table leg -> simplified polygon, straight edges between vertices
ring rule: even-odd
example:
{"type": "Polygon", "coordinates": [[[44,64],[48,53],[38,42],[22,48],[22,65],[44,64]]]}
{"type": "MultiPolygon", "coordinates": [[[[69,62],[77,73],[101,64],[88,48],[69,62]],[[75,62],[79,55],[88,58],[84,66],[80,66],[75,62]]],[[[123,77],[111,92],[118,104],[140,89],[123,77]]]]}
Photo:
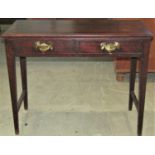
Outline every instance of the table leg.
{"type": "Polygon", "coordinates": [[[139,78],[140,82],[139,80],[139,98],[138,113],[138,127],[137,131],[138,135],[142,135],[143,120],[144,110],[145,99],[146,85],[146,79],[147,75],[146,77],[147,73],[146,66],[147,65],[145,61],[144,62],[144,58],[142,58],[141,61],[140,73],[139,78]]]}
{"type": "Polygon", "coordinates": [[[142,135],[143,121],[144,112],[145,98],[146,88],[147,76],[148,60],[149,50],[150,44],[148,43],[147,42],[144,46],[144,51],[142,57],[140,59],[140,64],[139,79],[139,97],[138,112],[138,118],[137,129],[137,133],[139,136],[142,135]]]}
{"type": "Polygon", "coordinates": [[[17,99],[17,92],[16,77],[16,69],[15,56],[8,51],[7,56],[7,60],[8,74],[9,78],[10,90],[12,103],[12,107],[13,117],[14,123],[15,133],[18,134],[19,134],[19,125],[18,114],[17,99]]]}
{"type": "Polygon", "coordinates": [[[131,62],[130,73],[130,81],[129,96],[129,110],[132,110],[133,105],[133,101],[132,94],[130,93],[134,92],[135,86],[136,71],[137,63],[137,58],[131,58],[131,62]]]}
{"type": "Polygon", "coordinates": [[[27,70],[26,61],[26,57],[20,57],[20,62],[21,72],[22,86],[22,90],[25,91],[24,102],[24,109],[27,110],[28,108],[28,99],[27,84],[27,70]]]}

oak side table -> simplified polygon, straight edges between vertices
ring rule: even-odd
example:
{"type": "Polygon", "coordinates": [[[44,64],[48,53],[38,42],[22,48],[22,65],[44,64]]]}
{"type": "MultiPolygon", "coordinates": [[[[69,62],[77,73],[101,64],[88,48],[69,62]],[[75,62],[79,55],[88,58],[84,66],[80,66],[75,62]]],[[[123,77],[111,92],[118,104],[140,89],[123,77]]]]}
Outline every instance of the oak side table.
{"type": "Polygon", "coordinates": [[[26,111],[28,108],[28,99],[27,80],[26,57],[95,57],[125,57],[131,60],[130,78],[129,95],[129,110],[132,110],[133,102],[138,112],[137,121],[137,134],[142,135],[143,120],[145,100],[146,85],[147,79],[147,75],[148,59],[150,47],[150,43],[153,37],[151,32],[146,28],[142,22],[138,21],[117,21],[113,20],[93,19],[77,19],[79,20],[69,19],[65,20],[63,19],[59,20],[51,19],[49,20],[17,20],[2,36],[5,41],[7,60],[8,71],[12,104],[13,117],[15,130],[15,134],[19,134],[19,126],[18,115],[22,102],[24,102],[24,107],[26,111]],[[21,98],[17,99],[16,70],[15,61],[16,56],[20,58],[21,73],[22,85],[22,92],[20,97],[21,98]],[[139,93],[138,98],[134,93],[137,59],[141,60],[140,61],[139,84],[139,93]]]}

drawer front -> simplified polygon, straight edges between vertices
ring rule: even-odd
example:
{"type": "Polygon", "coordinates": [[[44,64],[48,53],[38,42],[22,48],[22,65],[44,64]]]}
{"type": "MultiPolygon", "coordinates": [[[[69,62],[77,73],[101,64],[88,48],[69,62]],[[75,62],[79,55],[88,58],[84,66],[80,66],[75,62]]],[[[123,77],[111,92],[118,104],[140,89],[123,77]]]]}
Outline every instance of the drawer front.
{"type": "Polygon", "coordinates": [[[80,52],[83,53],[90,53],[94,54],[98,53],[99,54],[103,53],[105,54],[122,53],[133,53],[142,52],[143,46],[144,45],[140,42],[130,41],[108,41],[98,40],[100,41],[96,40],[98,41],[80,41],[79,44],[80,52]]]}
{"type": "Polygon", "coordinates": [[[15,40],[13,44],[16,52],[16,55],[31,56],[56,56],[63,55],[76,54],[77,47],[76,46],[76,42],[73,40],[54,39],[53,39],[35,38],[33,39],[23,39],[15,40]]]}
{"type": "Polygon", "coordinates": [[[69,38],[67,39],[63,39],[43,38],[33,38],[28,39],[16,39],[13,43],[15,49],[16,55],[21,56],[83,56],[81,55],[89,56],[93,56],[112,55],[112,54],[116,55],[117,53],[120,54],[140,53],[142,52],[143,48],[143,43],[140,41],[130,41],[116,40],[108,41],[110,40],[92,39],[94,40],[88,39],[82,39],[78,38],[74,39],[69,38]]]}

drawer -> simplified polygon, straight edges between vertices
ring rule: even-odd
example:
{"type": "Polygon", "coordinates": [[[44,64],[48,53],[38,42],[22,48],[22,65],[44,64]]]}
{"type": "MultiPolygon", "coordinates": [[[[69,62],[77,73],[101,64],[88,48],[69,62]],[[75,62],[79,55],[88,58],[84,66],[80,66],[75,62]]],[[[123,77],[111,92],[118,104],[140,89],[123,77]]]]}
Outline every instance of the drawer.
{"type": "Polygon", "coordinates": [[[79,44],[80,52],[83,53],[90,53],[94,54],[99,53],[97,54],[106,53],[110,54],[115,53],[125,53],[142,52],[143,46],[142,42],[138,41],[137,42],[133,41],[110,41],[96,40],[98,41],[94,40],[96,41],[80,41],[79,44]],[[111,46],[111,45],[115,47],[111,47],[114,48],[114,51],[110,51],[108,52],[109,47],[107,46],[111,46]],[[116,47],[114,46],[116,45],[116,47]]]}
{"type": "Polygon", "coordinates": [[[139,53],[142,51],[143,47],[143,43],[140,41],[127,41],[113,40],[113,41],[97,39],[92,40],[82,39],[74,39],[70,38],[66,39],[54,38],[39,38],[21,39],[21,38],[14,41],[13,40],[13,45],[15,50],[15,54],[18,56],[79,56],[83,55],[90,56],[92,55],[101,56],[104,54],[110,54],[115,53],[115,54],[119,53],[120,54],[131,53],[135,53],[135,52],[139,53]],[[115,46],[116,43],[119,43],[119,47],[115,49],[115,47],[114,47],[114,51],[107,51],[108,45],[112,45],[115,46]],[[107,46],[103,47],[102,46],[103,44],[107,46]]]}
{"type": "Polygon", "coordinates": [[[45,38],[34,38],[32,39],[20,39],[13,42],[13,45],[15,49],[16,53],[16,55],[21,56],[56,56],[63,55],[76,54],[77,49],[75,41],[70,39],[70,40],[57,39],[45,38]]]}

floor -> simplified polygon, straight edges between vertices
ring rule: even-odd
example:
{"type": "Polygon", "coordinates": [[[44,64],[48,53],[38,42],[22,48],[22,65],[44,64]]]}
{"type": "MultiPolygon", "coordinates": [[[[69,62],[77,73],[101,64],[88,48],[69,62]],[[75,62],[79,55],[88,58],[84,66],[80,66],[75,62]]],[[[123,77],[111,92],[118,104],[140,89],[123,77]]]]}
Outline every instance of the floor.
{"type": "MultiPolygon", "coordinates": [[[[29,110],[25,111],[22,105],[20,112],[20,136],[35,135],[44,135],[79,136],[126,136],[136,136],[136,126],[137,114],[134,106],[133,111],[128,111],[128,75],[127,73],[123,82],[116,81],[113,62],[108,60],[104,61],[100,59],[84,58],[70,58],[72,59],[64,58],[60,59],[56,58],[28,58],[28,80],[29,102],[29,110]]],[[[12,117],[11,105],[9,88],[7,70],[5,56],[5,50],[3,41],[1,39],[0,44],[0,135],[15,135],[12,117]]],[[[143,135],[155,135],[155,126],[154,128],[155,118],[155,74],[149,74],[147,87],[146,100],[144,123],[143,135]]],[[[21,87],[19,62],[17,58],[17,70],[18,92],[18,96],[20,95],[21,87]]],[[[136,81],[136,89],[138,85],[136,81]]]]}

